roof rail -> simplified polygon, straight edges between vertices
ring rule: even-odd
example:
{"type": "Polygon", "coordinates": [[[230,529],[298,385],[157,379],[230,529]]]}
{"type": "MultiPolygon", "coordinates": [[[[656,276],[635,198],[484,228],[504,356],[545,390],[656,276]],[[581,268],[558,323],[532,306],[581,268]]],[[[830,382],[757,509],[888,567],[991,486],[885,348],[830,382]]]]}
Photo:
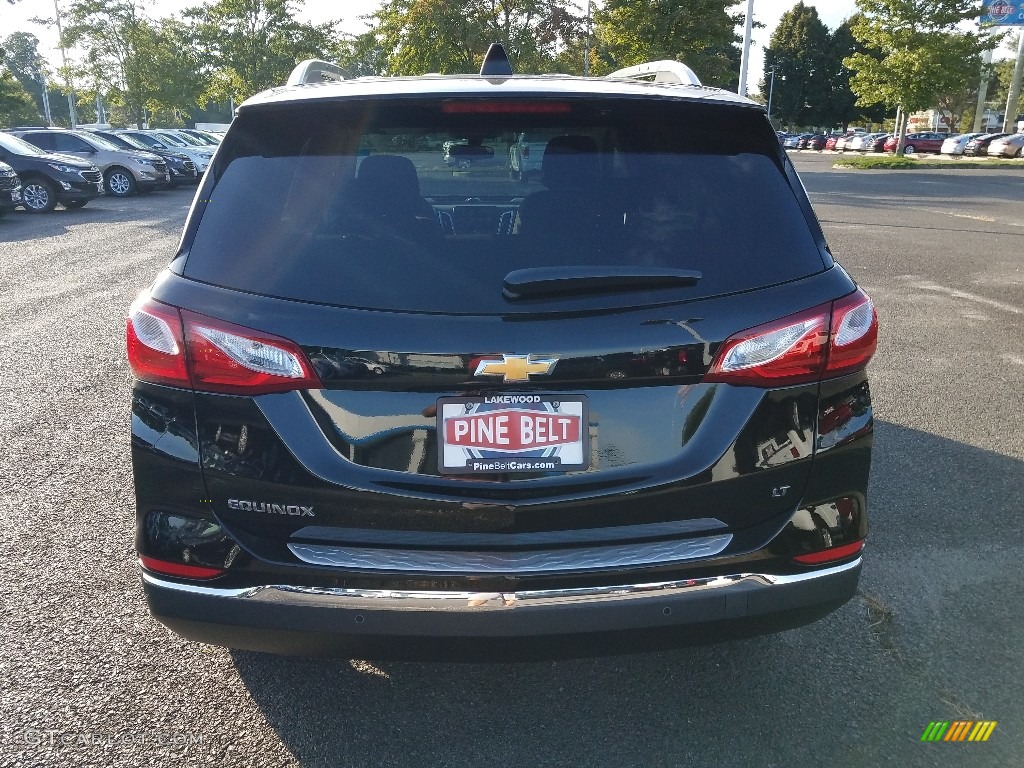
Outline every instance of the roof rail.
{"type": "Polygon", "coordinates": [[[653,77],[653,82],[660,83],[673,83],[700,86],[702,85],[699,79],[692,69],[680,62],[671,60],[654,61],[618,70],[609,74],[606,78],[618,78],[640,80],[647,80],[653,77]]]}
{"type": "Polygon", "coordinates": [[[298,85],[331,81],[340,81],[346,79],[344,70],[336,65],[326,61],[313,59],[309,59],[301,62],[294,68],[288,78],[286,85],[298,85]]]}

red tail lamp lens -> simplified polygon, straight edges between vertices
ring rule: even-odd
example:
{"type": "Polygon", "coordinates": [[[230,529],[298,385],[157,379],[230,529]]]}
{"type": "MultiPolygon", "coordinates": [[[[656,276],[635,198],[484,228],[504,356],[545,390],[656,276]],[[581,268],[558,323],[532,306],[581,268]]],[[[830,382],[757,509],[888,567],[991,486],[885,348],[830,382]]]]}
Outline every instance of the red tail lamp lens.
{"type": "Polygon", "coordinates": [[[798,563],[809,565],[817,565],[846,559],[859,553],[864,548],[864,539],[854,542],[807,554],[795,556],[793,560],[798,563]]]}
{"type": "Polygon", "coordinates": [[[162,560],[146,556],[140,555],[139,560],[141,565],[147,570],[161,574],[194,579],[207,579],[216,577],[224,573],[223,569],[212,568],[162,560]]]}
{"type": "Polygon", "coordinates": [[[193,388],[202,391],[253,395],[319,387],[320,383],[303,351],[289,340],[162,304],[143,293],[131,307],[127,329],[128,358],[135,377],[143,381],[193,388]]]}

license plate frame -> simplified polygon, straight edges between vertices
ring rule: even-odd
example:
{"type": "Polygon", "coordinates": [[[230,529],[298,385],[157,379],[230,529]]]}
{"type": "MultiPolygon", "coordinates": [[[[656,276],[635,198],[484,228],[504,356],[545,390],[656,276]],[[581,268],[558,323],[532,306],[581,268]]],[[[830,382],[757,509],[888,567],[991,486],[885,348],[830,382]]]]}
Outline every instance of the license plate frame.
{"type": "Polygon", "coordinates": [[[590,466],[589,402],[586,395],[541,393],[492,394],[438,398],[436,409],[438,471],[443,475],[551,473],[586,471],[590,466]]]}

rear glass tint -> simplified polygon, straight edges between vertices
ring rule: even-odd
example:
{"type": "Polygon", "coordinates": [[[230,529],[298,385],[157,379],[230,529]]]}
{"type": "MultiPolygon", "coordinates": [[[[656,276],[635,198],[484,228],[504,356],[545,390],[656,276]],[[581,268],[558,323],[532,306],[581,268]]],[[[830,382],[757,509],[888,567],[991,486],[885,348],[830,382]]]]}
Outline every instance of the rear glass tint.
{"type": "Polygon", "coordinates": [[[701,298],[782,283],[824,270],[824,263],[809,225],[779,163],[776,137],[757,110],[646,99],[448,100],[439,98],[342,101],[242,110],[222,144],[209,188],[195,210],[201,218],[188,249],[184,275],[204,282],[260,294],[335,305],[405,311],[486,314],[640,304],[701,298]],[[502,279],[511,271],[539,267],[643,267],[697,270],[703,275],[696,285],[601,296],[574,296],[514,302],[502,297],[502,279]]]}

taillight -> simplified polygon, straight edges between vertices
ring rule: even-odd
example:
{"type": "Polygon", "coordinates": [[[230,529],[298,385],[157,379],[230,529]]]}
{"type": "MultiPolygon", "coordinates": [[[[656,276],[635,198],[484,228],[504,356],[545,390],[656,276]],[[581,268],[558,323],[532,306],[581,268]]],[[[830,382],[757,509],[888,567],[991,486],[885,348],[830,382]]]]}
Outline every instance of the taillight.
{"type": "Polygon", "coordinates": [[[185,359],[185,349],[181,318],[176,308],[155,301],[144,292],[133,303],[129,311],[126,335],[128,360],[133,373],[138,379],[149,382],[187,387],[191,385],[185,359]]]}
{"type": "Polygon", "coordinates": [[[834,377],[862,369],[870,360],[877,346],[877,315],[873,303],[860,289],[846,297],[736,334],[723,341],[704,381],[768,387],[777,387],[818,381],[825,377],[834,377]]]}
{"type": "Polygon", "coordinates": [[[875,352],[877,345],[878,325],[877,312],[871,299],[860,289],[851,294],[833,303],[829,356],[825,372],[825,376],[835,376],[861,369],[867,365],[875,352]]]}
{"type": "Polygon", "coordinates": [[[195,390],[247,394],[260,394],[318,387],[320,383],[301,349],[291,341],[182,310],[189,369],[195,390]]]}
{"type": "Polygon", "coordinates": [[[302,349],[289,340],[162,304],[143,294],[132,306],[129,314],[127,341],[129,362],[136,377],[143,381],[189,387],[201,391],[255,395],[321,386],[302,349]]]}
{"type": "Polygon", "coordinates": [[[722,344],[704,381],[774,387],[819,380],[824,369],[829,333],[829,305],[824,305],[753,328],[730,337],[722,344]]]}

